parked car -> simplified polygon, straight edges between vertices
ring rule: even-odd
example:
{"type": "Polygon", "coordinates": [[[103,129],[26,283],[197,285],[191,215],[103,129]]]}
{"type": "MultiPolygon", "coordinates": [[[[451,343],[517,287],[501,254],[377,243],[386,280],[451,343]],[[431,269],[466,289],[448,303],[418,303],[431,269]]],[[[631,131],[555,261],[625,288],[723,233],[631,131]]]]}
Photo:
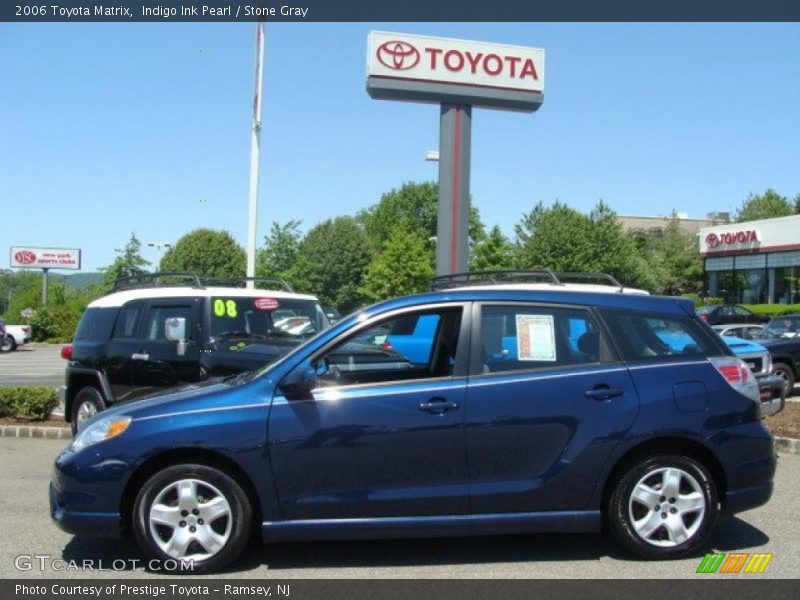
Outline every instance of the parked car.
{"type": "Polygon", "coordinates": [[[790,313],[773,318],[764,328],[755,341],[769,349],[772,356],[773,364],[772,370],[773,374],[780,376],[785,382],[787,396],[791,395],[794,386],[800,376],[800,313],[790,313]]]}
{"type": "Polygon", "coordinates": [[[91,303],[81,318],[73,342],[62,349],[62,357],[69,361],[66,368],[65,417],[75,432],[92,416],[112,405],[144,397],[149,394],[185,384],[197,384],[217,377],[234,375],[263,366],[293,349],[311,336],[330,326],[317,297],[294,293],[284,281],[259,279],[259,284],[281,289],[248,289],[232,286],[242,280],[221,281],[217,279],[205,281],[192,274],[176,275],[156,273],[120,279],[114,292],[91,303]]]}
{"type": "Polygon", "coordinates": [[[5,351],[15,351],[21,345],[27,344],[31,339],[32,328],[28,325],[9,325],[0,320],[0,350],[5,351]]]}
{"type": "Polygon", "coordinates": [[[725,324],[713,325],[712,327],[719,335],[737,337],[748,340],[756,339],[764,328],[764,325],[759,324],[739,323],[732,324],[725,324]]]}
{"type": "Polygon", "coordinates": [[[697,313],[701,319],[710,325],[733,323],[765,323],[769,321],[769,317],[756,314],[749,310],[741,306],[734,304],[724,304],[720,305],[709,305],[698,308],[697,313]]]}
{"type": "Polygon", "coordinates": [[[132,532],[143,552],[154,560],[192,560],[194,573],[220,569],[240,556],[255,529],[264,541],[491,534],[551,531],[594,532],[606,527],[627,550],[653,560],[695,553],[707,543],[719,513],[736,513],[764,504],[771,497],[776,461],[773,438],[760,419],[758,386],[750,369],[696,315],[690,300],[620,293],[579,292],[567,285],[550,289],[498,282],[495,286],[463,287],[385,301],[349,316],[258,371],[203,383],[109,409],[91,418],[56,460],[49,501],[52,518],[63,530],[79,536],[119,537],[132,532]],[[366,368],[348,343],[361,348],[371,331],[391,331],[397,321],[425,316],[437,320],[427,363],[366,368]],[[686,335],[693,341],[676,352],[658,336],[658,329],[686,335]],[[344,354],[349,369],[332,368],[344,354]]]}
{"type": "Polygon", "coordinates": [[[720,336],[734,353],[738,357],[746,362],[755,376],[759,386],[760,398],[760,407],[762,416],[771,416],[783,410],[787,391],[784,378],[772,373],[772,358],[768,349],[762,345],[751,340],[747,340],[734,336],[720,336]]]}

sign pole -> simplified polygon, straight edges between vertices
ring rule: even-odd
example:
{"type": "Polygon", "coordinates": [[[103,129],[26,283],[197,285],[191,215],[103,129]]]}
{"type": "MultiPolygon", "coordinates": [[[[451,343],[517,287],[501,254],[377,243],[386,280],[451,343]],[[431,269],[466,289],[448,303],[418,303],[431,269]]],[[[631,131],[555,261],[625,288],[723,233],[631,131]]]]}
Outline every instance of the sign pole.
{"type": "Polygon", "coordinates": [[[43,268],[42,287],[42,305],[46,307],[47,301],[47,281],[49,268],[43,268]]]}
{"type": "Polygon", "coordinates": [[[436,262],[436,275],[442,275],[468,271],[470,176],[471,135],[472,107],[468,105],[441,103],[440,120],[439,175],[436,262]]]}
{"type": "MultiPolygon", "coordinates": [[[[256,62],[255,85],[253,108],[251,147],[249,204],[248,213],[247,259],[246,268],[246,277],[255,277],[255,263],[257,216],[258,179],[260,148],[261,112],[261,94],[263,78],[264,30],[264,23],[258,21],[256,35],[256,62]]],[[[254,282],[250,279],[246,284],[249,289],[254,288],[254,282]]]]}

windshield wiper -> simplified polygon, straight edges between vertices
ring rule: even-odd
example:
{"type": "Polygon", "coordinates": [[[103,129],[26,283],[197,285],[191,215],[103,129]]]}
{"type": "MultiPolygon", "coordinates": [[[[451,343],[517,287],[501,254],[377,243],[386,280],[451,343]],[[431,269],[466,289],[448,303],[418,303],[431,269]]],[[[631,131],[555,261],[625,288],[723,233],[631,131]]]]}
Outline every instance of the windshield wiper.
{"type": "Polygon", "coordinates": [[[226,331],[215,335],[219,337],[229,336],[252,337],[262,339],[266,338],[267,336],[263,334],[241,331],[226,331]]]}

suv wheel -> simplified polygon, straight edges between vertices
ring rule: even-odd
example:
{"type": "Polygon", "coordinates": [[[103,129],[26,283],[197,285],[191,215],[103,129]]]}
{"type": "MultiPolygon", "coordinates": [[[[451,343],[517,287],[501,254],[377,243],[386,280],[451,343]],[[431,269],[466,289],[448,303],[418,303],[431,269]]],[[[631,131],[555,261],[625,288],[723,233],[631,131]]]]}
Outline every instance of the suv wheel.
{"type": "Polygon", "coordinates": [[[4,340],[2,341],[2,345],[0,349],[3,351],[9,351],[7,352],[13,351],[17,349],[17,345],[14,337],[10,335],[6,335],[4,340]]]}
{"type": "Polygon", "coordinates": [[[80,390],[73,401],[71,411],[71,423],[73,436],[77,433],[89,419],[106,407],[101,393],[95,387],[87,386],[80,390]]]}
{"type": "Polygon", "coordinates": [[[624,473],[614,489],[608,504],[606,517],[613,534],[624,547],[643,558],[657,559],[678,557],[690,553],[706,543],[718,513],[718,497],[715,483],[707,469],[699,462],[687,457],[674,455],[656,455],[641,460],[624,473]]]}
{"type": "Polygon", "coordinates": [[[235,480],[217,469],[203,465],[187,464],[169,467],[151,477],[142,487],[135,500],[133,516],[133,528],[137,542],[144,553],[153,559],[164,561],[192,561],[192,573],[198,573],[221,569],[236,559],[247,545],[251,528],[252,509],[246,494],[235,480]]]}
{"type": "Polygon", "coordinates": [[[786,397],[791,396],[795,382],[794,372],[790,365],[780,362],[774,364],[772,374],[777,375],[784,379],[786,388],[786,397]]]}

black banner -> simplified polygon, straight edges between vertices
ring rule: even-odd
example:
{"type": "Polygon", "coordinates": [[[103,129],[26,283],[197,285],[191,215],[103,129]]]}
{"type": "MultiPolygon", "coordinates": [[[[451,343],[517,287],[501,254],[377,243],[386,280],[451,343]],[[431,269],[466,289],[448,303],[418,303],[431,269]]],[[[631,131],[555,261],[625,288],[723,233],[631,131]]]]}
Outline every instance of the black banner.
{"type": "Polygon", "coordinates": [[[796,0],[612,0],[500,0],[467,3],[462,0],[400,0],[396,2],[369,0],[252,0],[248,2],[225,0],[118,0],[106,3],[89,0],[59,0],[9,1],[0,2],[0,21],[17,22],[240,22],[263,20],[267,22],[421,21],[438,22],[586,21],[590,22],[613,21],[800,21],[800,2],[796,0]]]}

